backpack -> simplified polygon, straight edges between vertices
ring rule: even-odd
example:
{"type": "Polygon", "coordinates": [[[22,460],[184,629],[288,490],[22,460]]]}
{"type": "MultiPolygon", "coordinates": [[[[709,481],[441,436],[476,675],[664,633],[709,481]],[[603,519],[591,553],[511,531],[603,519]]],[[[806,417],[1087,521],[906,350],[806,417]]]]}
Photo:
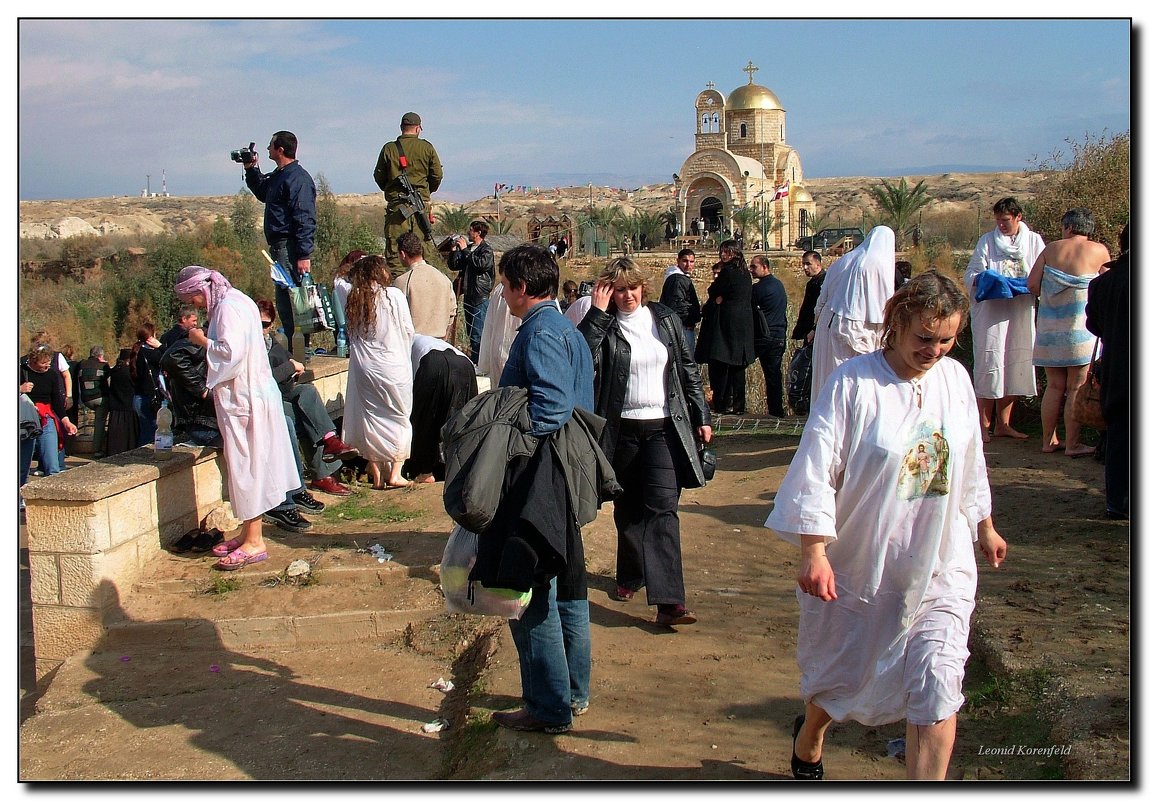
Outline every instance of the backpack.
{"type": "Polygon", "coordinates": [[[792,356],[787,375],[787,402],[795,414],[804,415],[809,414],[811,399],[813,343],[806,343],[792,356]]]}

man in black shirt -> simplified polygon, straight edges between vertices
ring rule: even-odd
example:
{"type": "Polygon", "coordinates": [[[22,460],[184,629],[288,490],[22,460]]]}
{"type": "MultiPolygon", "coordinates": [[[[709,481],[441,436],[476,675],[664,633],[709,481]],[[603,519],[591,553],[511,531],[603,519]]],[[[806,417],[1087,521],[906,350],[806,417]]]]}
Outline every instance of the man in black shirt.
{"type": "Polygon", "coordinates": [[[809,278],[791,337],[809,344],[813,339],[814,329],[814,309],[820,293],[825,276],[821,261],[821,256],[817,251],[807,250],[802,257],[802,267],[804,272],[809,278]]]}
{"type": "Polygon", "coordinates": [[[763,255],[754,255],[750,262],[752,276],[757,279],[752,289],[752,302],[755,326],[755,353],[763,370],[768,412],[772,416],[785,417],[781,365],[786,346],[786,325],[787,297],[785,289],[780,280],[771,274],[769,260],[763,255]]]}
{"type": "Polygon", "coordinates": [[[695,287],[691,278],[695,261],[695,255],[693,250],[685,248],[678,252],[676,265],[667,268],[659,302],[673,310],[682,323],[689,351],[693,353],[695,346],[695,328],[701,319],[701,308],[695,287]]]}

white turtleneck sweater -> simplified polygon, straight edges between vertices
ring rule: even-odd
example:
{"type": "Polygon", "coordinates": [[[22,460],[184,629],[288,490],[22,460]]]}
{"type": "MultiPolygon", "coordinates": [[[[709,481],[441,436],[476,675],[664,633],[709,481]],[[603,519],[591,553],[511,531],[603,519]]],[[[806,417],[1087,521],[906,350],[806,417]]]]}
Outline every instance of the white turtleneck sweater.
{"type": "Polygon", "coordinates": [[[620,333],[630,346],[630,370],[621,417],[627,419],[647,420],[664,418],[670,415],[664,385],[664,376],[669,356],[667,348],[657,335],[653,316],[647,307],[641,306],[629,314],[615,310],[620,333]]]}

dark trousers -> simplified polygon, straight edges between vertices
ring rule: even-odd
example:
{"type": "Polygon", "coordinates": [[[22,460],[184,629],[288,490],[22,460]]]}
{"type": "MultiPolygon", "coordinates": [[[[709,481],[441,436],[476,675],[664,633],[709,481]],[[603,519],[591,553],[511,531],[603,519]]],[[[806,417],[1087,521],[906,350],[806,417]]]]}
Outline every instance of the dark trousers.
{"type": "Polygon", "coordinates": [[[620,431],[611,463],[623,488],[623,494],[614,501],[614,520],[618,537],[616,584],[634,591],[646,585],[648,604],[682,604],[685,600],[679,525],[677,509],[681,489],[677,476],[675,458],[671,450],[674,433],[670,420],[630,421],[625,419],[620,422],[620,431]]]}
{"type": "MultiPolygon", "coordinates": [[[[278,317],[290,347],[295,328],[294,316],[289,289],[275,284],[275,305],[278,317]]],[[[283,240],[268,244],[269,255],[288,271],[298,286],[300,280],[300,275],[296,267],[297,254],[291,246],[289,240],[283,240]]],[[[305,347],[310,344],[310,336],[305,334],[305,347]]]]}
{"type": "Polygon", "coordinates": [[[452,351],[444,350],[429,352],[423,356],[413,379],[413,397],[411,417],[412,429],[411,454],[402,471],[411,478],[431,472],[438,480],[443,480],[444,466],[440,451],[440,432],[447,419],[478,394],[474,366],[468,359],[452,351]]]}
{"type": "Polygon", "coordinates": [[[1130,432],[1129,407],[1121,414],[1107,417],[1107,427],[1105,445],[1105,489],[1107,512],[1129,515],[1129,486],[1130,482],[1129,445],[1130,432]]]}
{"type": "Polygon", "coordinates": [[[290,412],[295,423],[301,455],[306,458],[316,479],[325,478],[337,472],[343,466],[341,461],[323,462],[323,449],[320,444],[327,433],[336,431],[336,427],[330,416],[322,399],[313,384],[296,384],[284,399],[290,406],[290,412]]]}
{"type": "Polygon", "coordinates": [[[756,348],[759,363],[763,372],[768,414],[779,417],[786,415],[783,400],[782,360],[786,347],[786,340],[781,338],[772,338],[763,341],[756,348]]]}
{"type": "Polygon", "coordinates": [[[738,414],[744,414],[746,407],[746,366],[732,365],[716,361],[708,361],[709,376],[712,389],[712,407],[716,412],[729,411],[738,414]]]}

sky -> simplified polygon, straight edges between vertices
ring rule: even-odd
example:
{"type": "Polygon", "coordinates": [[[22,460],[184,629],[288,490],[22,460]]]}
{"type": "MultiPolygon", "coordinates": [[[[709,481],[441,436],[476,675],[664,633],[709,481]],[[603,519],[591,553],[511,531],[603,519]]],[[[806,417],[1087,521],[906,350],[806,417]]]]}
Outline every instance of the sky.
{"type": "Polygon", "coordinates": [[[242,188],[242,170],[228,154],[254,140],[269,171],[266,146],[273,131],[289,129],[299,136],[299,161],[337,193],[375,193],[372,172],[380,147],[398,134],[401,114],[416,110],[444,165],[445,179],[436,199],[460,202],[491,194],[493,182],[532,186],[608,185],[628,187],[668,181],[694,149],[694,100],[710,81],[725,95],[747,82],[747,61],[760,68],[753,81],[774,91],[787,111],[787,143],[797,150],[807,177],[1022,170],[1084,138],[1131,128],[1131,27],[1129,19],[810,20],[592,19],[400,20],[20,19],[18,29],[18,196],[20,200],[137,195],[146,188],[178,195],[225,195],[242,188]]]}

